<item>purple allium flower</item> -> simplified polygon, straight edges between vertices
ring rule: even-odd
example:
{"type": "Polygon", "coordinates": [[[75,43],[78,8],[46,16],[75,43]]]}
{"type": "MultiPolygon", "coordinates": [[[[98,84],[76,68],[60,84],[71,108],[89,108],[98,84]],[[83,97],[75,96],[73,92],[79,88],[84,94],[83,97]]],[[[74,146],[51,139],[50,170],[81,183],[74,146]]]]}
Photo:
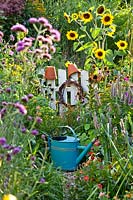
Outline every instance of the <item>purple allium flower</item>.
{"type": "Polygon", "coordinates": [[[54,41],[58,41],[56,42],[60,41],[61,37],[61,35],[59,31],[55,29],[51,29],[53,30],[50,30],[51,35],[54,41]]]}
{"type": "Polygon", "coordinates": [[[0,140],[0,145],[4,145],[6,142],[6,138],[5,137],[1,137],[0,140]]]}
{"type": "Polygon", "coordinates": [[[39,131],[38,133],[38,130],[35,129],[31,131],[31,134],[34,135],[38,135],[39,131]]]}
{"type": "Polygon", "coordinates": [[[22,133],[26,133],[27,129],[24,127],[21,128],[22,133]]]}
{"type": "Polygon", "coordinates": [[[2,31],[0,31],[0,37],[3,37],[4,35],[2,31]]]}
{"type": "Polygon", "coordinates": [[[11,154],[8,153],[6,156],[6,160],[9,161],[11,161],[11,154]]]}
{"type": "Polygon", "coordinates": [[[43,17],[39,17],[41,18],[38,18],[38,22],[44,25],[47,25],[49,23],[47,19],[43,17]]]}
{"type": "Polygon", "coordinates": [[[40,183],[44,183],[45,181],[44,177],[43,179],[42,177],[39,181],[40,183]]]}
{"type": "Polygon", "coordinates": [[[33,120],[32,116],[28,116],[27,118],[30,122],[31,121],[33,120]]]}
{"type": "Polygon", "coordinates": [[[15,103],[15,107],[18,108],[20,113],[24,115],[28,114],[27,113],[27,111],[25,107],[25,106],[19,103],[15,103]]]}
{"type": "Polygon", "coordinates": [[[20,147],[14,147],[13,151],[12,152],[13,156],[14,155],[21,152],[22,148],[20,147]]]}
{"type": "Polygon", "coordinates": [[[38,21],[38,19],[33,17],[29,19],[28,22],[32,24],[39,22],[38,21]]]}
{"type": "Polygon", "coordinates": [[[33,94],[29,94],[27,95],[29,99],[33,98],[34,95],[33,94]]]}
{"type": "Polygon", "coordinates": [[[28,33],[28,30],[24,25],[20,24],[15,24],[17,25],[14,25],[11,27],[11,31],[17,32],[21,32],[28,33]]]}
{"type": "Polygon", "coordinates": [[[24,96],[20,99],[24,102],[28,102],[29,99],[28,96],[24,95],[26,96],[24,96]]]}
{"type": "Polygon", "coordinates": [[[11,88],[7,88],[4,90],[8,93],[12,92],[11,91],[11,88]]]}
{"type": "Polygon", "coordinates": [[[38,117],[36,117],[36,122],[40,124],[40,122],[41,124],[43,120],[41,119],[43,118],[38,117]]]}

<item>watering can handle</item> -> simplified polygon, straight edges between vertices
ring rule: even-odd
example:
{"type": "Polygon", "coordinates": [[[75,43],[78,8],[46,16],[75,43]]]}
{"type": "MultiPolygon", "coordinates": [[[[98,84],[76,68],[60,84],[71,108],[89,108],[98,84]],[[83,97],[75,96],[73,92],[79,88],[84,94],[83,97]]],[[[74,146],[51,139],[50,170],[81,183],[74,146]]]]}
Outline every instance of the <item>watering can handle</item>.
{"type": "Polygon", "coordinates": [[[58,126],[62,128],[64,127],[65,128],[69,128],[67,129],[71,130],[71,133],[72,131],[74,138],[75,136],[75,140],[77,140],[77,136],[74,130],[69,126],[58,126]]]}

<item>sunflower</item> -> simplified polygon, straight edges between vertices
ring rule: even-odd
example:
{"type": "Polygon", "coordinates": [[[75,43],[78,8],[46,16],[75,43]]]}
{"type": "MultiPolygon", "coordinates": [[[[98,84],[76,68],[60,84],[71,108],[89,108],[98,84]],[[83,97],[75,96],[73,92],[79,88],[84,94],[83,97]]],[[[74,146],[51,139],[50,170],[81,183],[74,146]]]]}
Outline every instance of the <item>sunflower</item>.
{"type": "Polygon", "coordinates": [[[79,17],[77,13],[72,13],[71,17],[73,18],[71,19],[76,21],[78,18],[79,17]]]}
{"type": "Polygon", "coordinates": [[[109,31],[107,33],[108,36],[112,37],[114,34],[116,30],[116,26],[114,25],[110,25],[109,27],[109,31]]]}
{"type": "Polygon", "coordinates": [[[112,15],[109,13],[103,15],[101,20],[102,24],[104,24],[106,26],[111,25],[113,22],[113,17],[114,19],[113,15],[112,15]]]}
{"type": "Polygon", "coordinates": [[[93,17],[91,13],[91,12],[88,11],[88,12],[79,13],[81,14],[79,15],[81,20],[85,22],[83,23],[86,23],[92,21],[93,17]]]}
{"type": "Polygon", "coordinates": [[[78,33],[75,31],[70,30],[70,31],[67,32],[66,36],[68,40],[76,40],[78,37],[78,33]]]}
{"type": "Polygon", "coordinates": [[[125,50],[127,48],[128,44],[126,41],[119,40],[119,41],[115,43],[119,49],[120,50],[125,50]]]}
{"type": "Polygon", "coordinates": [[[68,67],[68,65],[73,64],[69,61],[68,60],[65,64],[66,67],[68,67]]]}
{"type": "Polygon", "coordinates": [[[65,11],[64,16],[68,23],[71,23],[71,21],[69,16],[65,11]]]}
{"type": "Polygon", "coordinates": [[[103,59],[105,58],[105,51],[102,49],[101,48],[97,49],[94,53],[95,53],[95,57],[102,60],[103,59]]]}
{"type": "Polygon", "coordinates": [[[101,5],[97,8],[96,13],[99,15],[103,15],[103,14],[105,10],[105,6],[103,5],[101,5]]]}

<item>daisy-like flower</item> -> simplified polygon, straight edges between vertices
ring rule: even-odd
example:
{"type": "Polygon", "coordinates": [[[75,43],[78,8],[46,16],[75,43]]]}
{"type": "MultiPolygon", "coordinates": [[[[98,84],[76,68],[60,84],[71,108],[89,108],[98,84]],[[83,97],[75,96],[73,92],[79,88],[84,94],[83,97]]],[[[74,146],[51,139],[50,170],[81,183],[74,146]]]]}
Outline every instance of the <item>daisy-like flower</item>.
{"type": "Polygon", "coordinates": [[[103,5],[101,5],[97,8],[96,13],[99,15],[103,15],[103,14],[105,10],[105,6],[103,5]]]}
{"type": "Polygon", "coordinates": [[[91,22],[93,18],[92,14],[90,13],[92,12],[87,11],[89,12],[84,12],[80,13],[79,18],[80,16],[80,18],[84,23],[91,22]]]}
{"type": "Polygon", "coordinates": [[[114,34],[116,30],[116,26],[114,25],[110,25],[109,27],[109,31],[107,33],[108,36],[112,37],[114,34]]]}
{"type": "Polygon", "coordinates": [[[5,194],[2,199],[3,200],[17,200],[16,196],[15,196],[11,194],[5,194]]]}
{"type": "Polygon", "coordinates": [[[79,17],[77,13],[72,13],[71,17],[73,21],[74,19],[76,21],[78,18],[79,17]]]}
{"type": "Polygon", "coordinates": [[[65,11],[64,16],[68,23],[71,23],[71,20],[69,15],[68,15],[65,11]]]}
{"type": "Polygon", "coordinates": [[[119,41],[115,43],[119,49],[120,50],[125,50],[127,48],[128,44],[126,41],[120,40],[119,41]]]}
{"type": "Polygon", "coordinates": [[[95,53],[95,57],[102,60],[103,59],[105,58],[105,51],[102,49],[101,48],[97,49],[94,53],[95,53]]]}
{"type": "Polygon", "coordinates": [[[66,36],[68,40],[76,40],[78,37],[78,33],[75,31],[71,30],[67,32],[66,36]]]}
{"type": "Polygon", "coordinates": [[[113,15],[109,14],[111,13],[107,13],[103,15],[101,20],[102,24],[104,24],[106,26],[111,25],[113,23],[113,19],[114,19],[113,15]]]}

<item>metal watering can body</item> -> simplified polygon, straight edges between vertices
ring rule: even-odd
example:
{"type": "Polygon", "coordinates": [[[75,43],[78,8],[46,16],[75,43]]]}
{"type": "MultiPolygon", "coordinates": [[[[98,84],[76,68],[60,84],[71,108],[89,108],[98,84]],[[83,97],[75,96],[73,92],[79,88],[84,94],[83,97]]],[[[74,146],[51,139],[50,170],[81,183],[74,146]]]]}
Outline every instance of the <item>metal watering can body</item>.
{"type": "Polygon", "coordinates": [[[80,141],[77,137],[74,131],[71,127],[67,126],[63,126],[61,127],[69,128],[72,132],[74,137],[68,136],[61,136],[53,137],[49,139],[50,152],[51,156],[51,160],[52,160],[55,167],[60,168],[65,171],[71,171],[75,170],[80,162],[87,153],[91,148],[92,147],[94,142],[89,143],[87,146],[80,146],[80,141]],[[82,153],[81,151],[82,149],[82,153]]]}

